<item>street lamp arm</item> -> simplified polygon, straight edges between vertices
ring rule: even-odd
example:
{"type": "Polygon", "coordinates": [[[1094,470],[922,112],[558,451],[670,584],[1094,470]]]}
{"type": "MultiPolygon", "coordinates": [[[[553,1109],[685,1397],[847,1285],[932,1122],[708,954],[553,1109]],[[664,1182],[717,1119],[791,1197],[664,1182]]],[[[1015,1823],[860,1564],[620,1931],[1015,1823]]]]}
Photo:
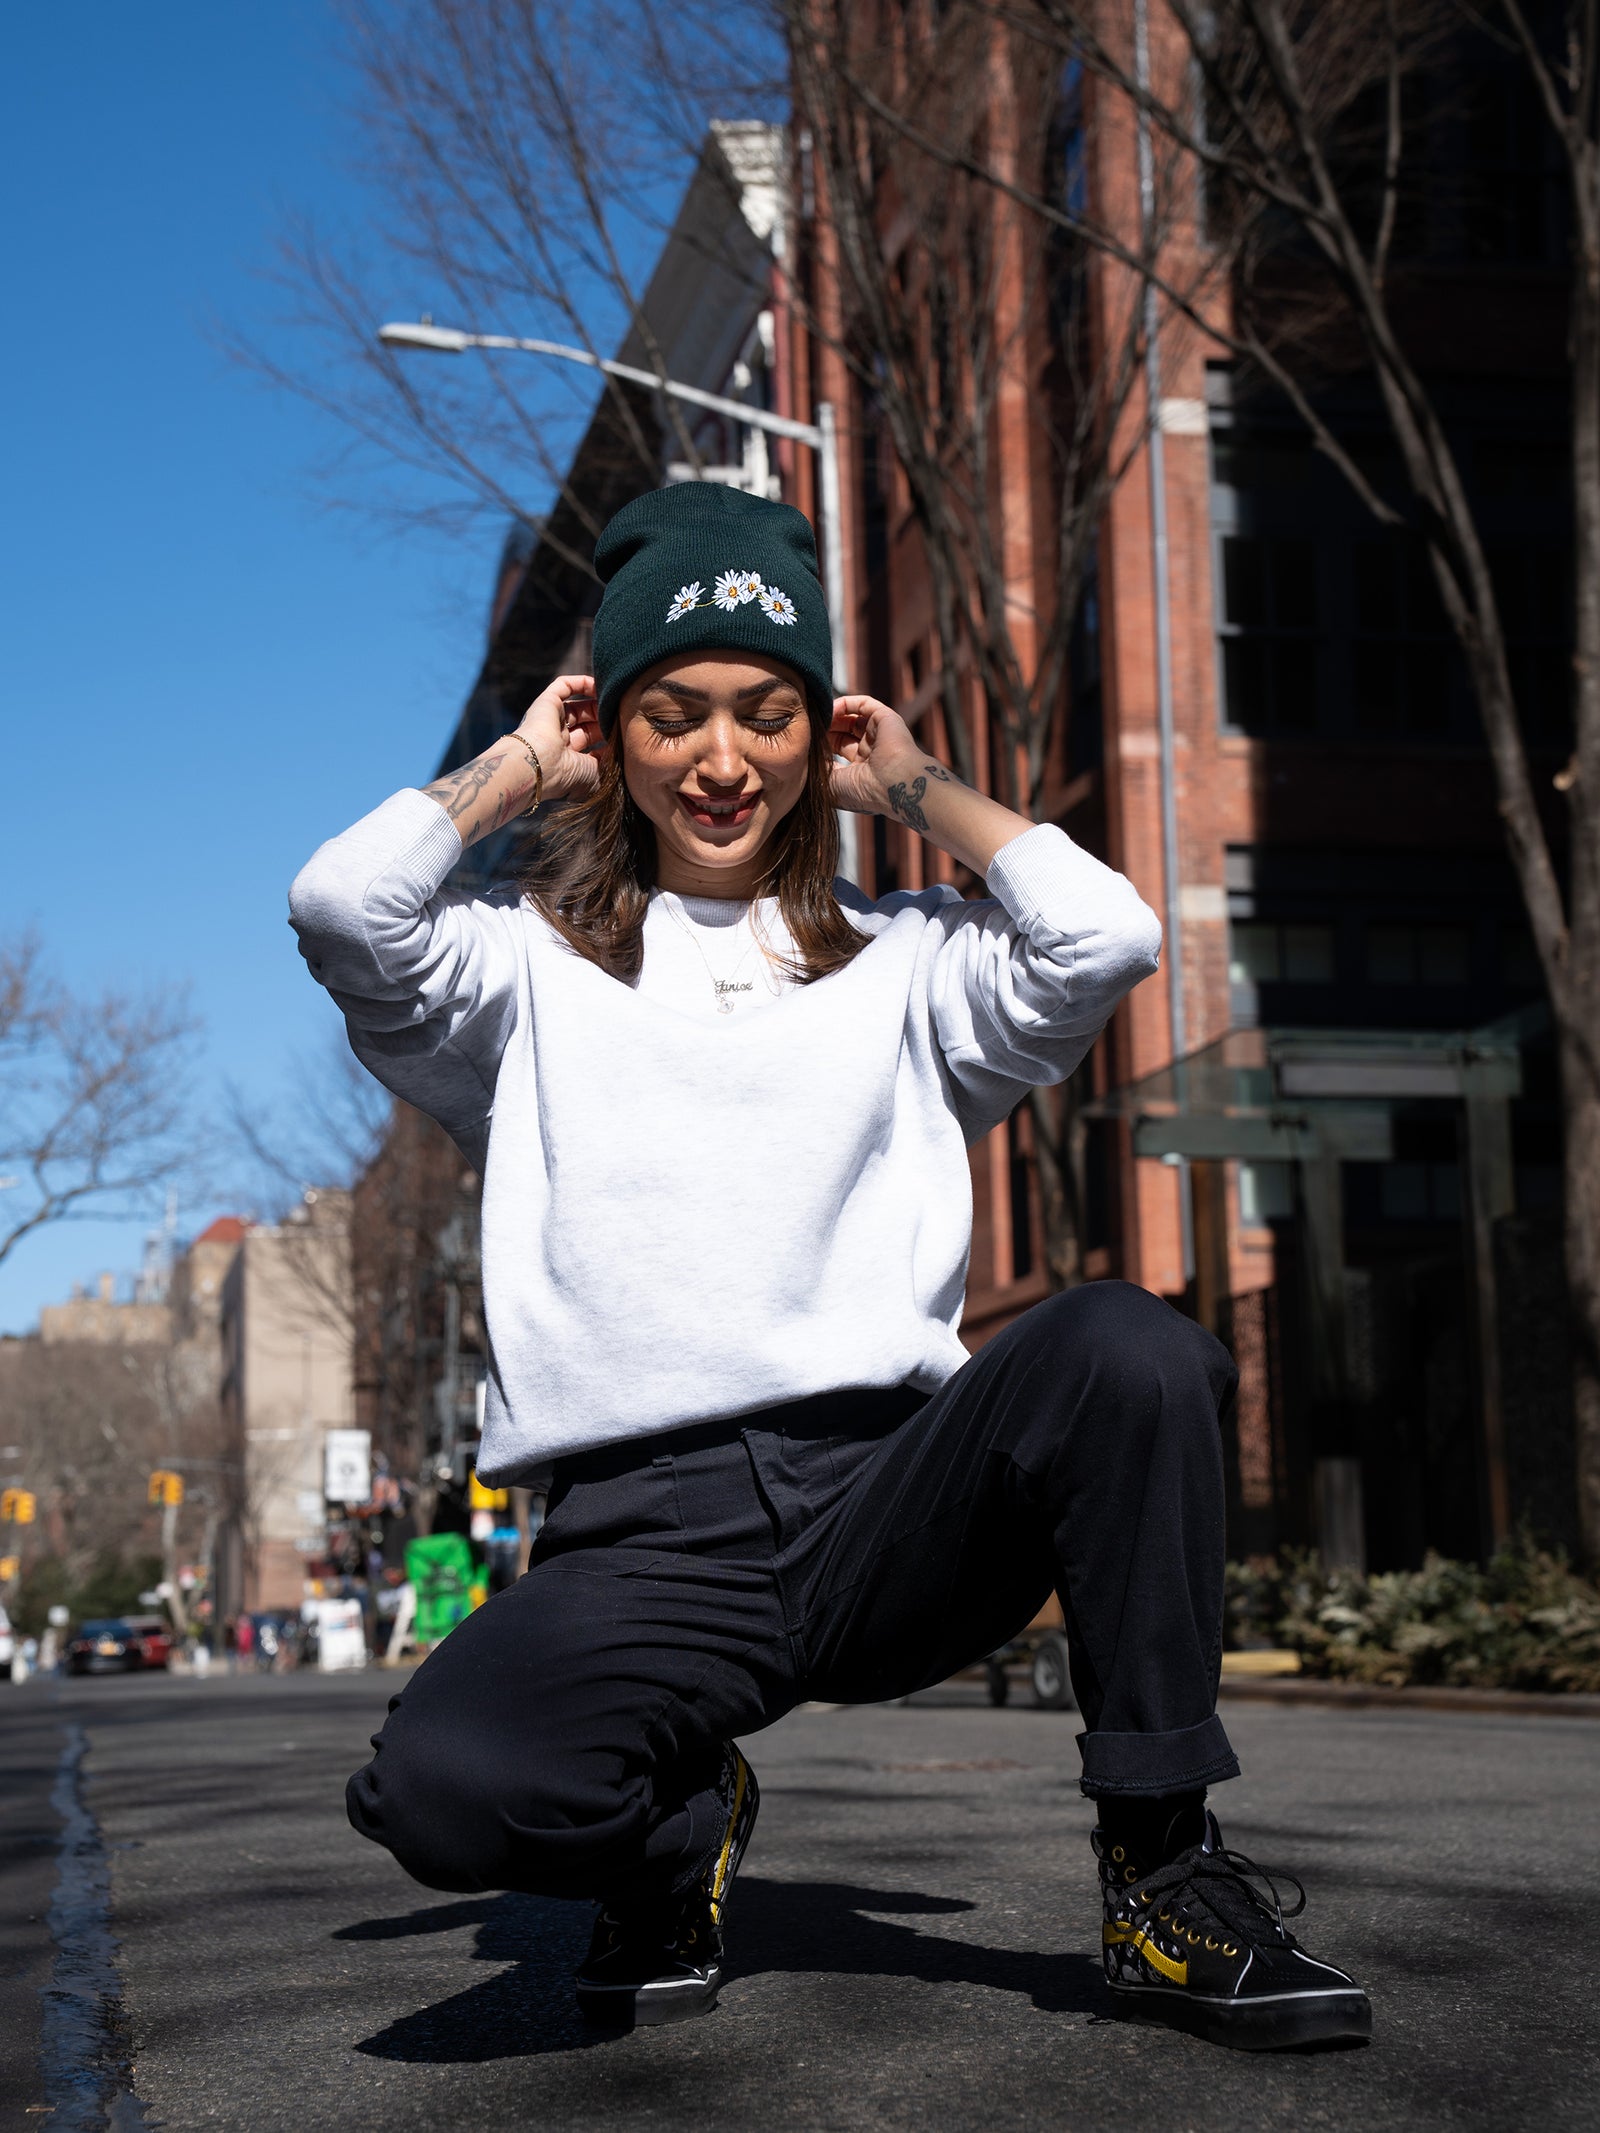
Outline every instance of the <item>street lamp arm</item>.
{"type": "Polygon", "coordinates": [[[418,323],[391,322],[380,327],[378,338],[384,344],[458,354],[471,348],[531,352],[567,360],[735,419],[752,428],[797,441],[815,450],[822,450],[823,439],[821,429],[671,379],[663,380],[652,372],[594,355],[582,349],[539,339],[475,334],[418,323]]]}

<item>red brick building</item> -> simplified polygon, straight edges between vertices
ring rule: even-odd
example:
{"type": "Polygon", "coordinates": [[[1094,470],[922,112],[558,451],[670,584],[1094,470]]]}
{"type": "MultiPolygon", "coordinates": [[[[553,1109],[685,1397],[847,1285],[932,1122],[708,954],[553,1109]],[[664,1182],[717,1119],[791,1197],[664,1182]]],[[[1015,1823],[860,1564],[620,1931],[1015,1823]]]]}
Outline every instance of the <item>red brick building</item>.
{"type": "MultiPolygon", "coordinates": [[[[1317,1538],[1330,1553],[1383,1568],[1435,1548],[1471,1556],[1519,1516],[1566,1536],[1564,1388],[1513,1302],[1559,1278],[1555,1226],[1557,1123],[1547,1053],[1507,1036],[1496,1096],[1473,1109],[1459,1059],[1495,1048],[1452,1038],[1534,1010],[1539,989],[1468,685],[1417,543],[1372,519],[1290,411],[1170,315],[1158,332],[1159,385],[1140,380],[1123,420],[1136,451],[1106,506],[1041,812],[1127,873],[1169,925],[1163,971],[1137,990],[1095,1051],[1096,1094],[1146,1083],[1089,1130],[1083,1272],[1135,1280],[1195,1311],[1233,1341],[1245,1375],[1231,1453],[1237,1545],[1317,1538]],[[1322,1140],[1218,1120],[1241,1087],[1229,1060],[1276,1058],[1284,1046],[1228,1033],[1288,1029],[1322,1140]],[[1141,1109],[1197,1112],[1158,1157],[1162,1122],[1141,1109]],[[1179,1054],[1208,1065],[1151,1085],[1179,1054]],[[1326,1091],[1368,1092],[1336,1116],[1326,1091]],[[1253,1145],[1255,1160],[1206,1152],[1253,1145]]],[[[1409,234],[1407,328],[1455,442],[1491,545],[1543,785],[1566,758],[1563,260],[1557,190],[1514,72],[1463,64],[1439,102],[1434,178],[1409,234]]],[[[842,359],[852,296],[818,174],[801,170],[786,272],[794,288],[786,412],[827,397],[844,410],[851,677],[919,719],[930,750],[948,754],[933,681],[932,588],[913,496],[862,364],[842,359]]],[[[1046,483],[1057,330],[1116,335],[1131,277],[1103,257],[1081,271],[1073,326],[1029,293],[1048,283],[1047,230],[997,194],[988,202],[992,305],[1017,352],[990,396],[987,492],[1025,663],[1049,625],[1053,509],[1046,483]]],[[[976,1342],[1048,1287],[1028,1118],[1020,1114],[973,1153],[976,1221],[966,1326],[976,1342]]],[[[1038,95],[1038,53],[993,33],[982,136],[990,164],[1048,196],[1056,129],[1021,119],[1038,95]]],[[[1131,123],[1066,78],[1082,197],[1131,249],[1141,232],[1137,143],[1131,123]]],[[[1403,493],[1375,389],[1330,352],[1319,391],[1324,415],[1382,490],[1403,493]]],[[[871,886],[913,885],[950,864],[892,825],[863,857],[871,886]]],[[[1202,190],[1192,185],[1162,261],[1170,280],[1190,282],[1205,265],[1202,190]]],[[[883,186],[882,243],[901,243],[908,210],[891,174],[883,186]]],[[[981,691],[972,677],[975,770],[989,774],[981,691]]],[[[810,468],[788,470],[796,501],[811,505],[810,468]]]]}
{"type": "MultiPolygon", "coordinates": [[[[1225,1080],[1262,1031],[1394,1034],[1397,1056],[1431,1060],[1425,1033],[1472,1032],[1536,1001],[1537,986],[1467,685],[1415,547],[1370,519],[1285,408],[1167,324],[1154,406],[1136,386],[1122,433],[1136,447],[1098,526],[1040,812],[1127,873],[1170,926],[1163,972],[1138,989],[1095,1050],[1081,1094],[1102,1099],[1199,1052],[1225,1080]]],[[[1239,1350],[1245,1383],[1230,1449],[1237,1546],[1311,1537],[1352,1561],[1411,1562],[1428,1546],[1476,1554],[1514,1509],[1556,1534],[1567,1522],[1557,1371],[1528,1362],[1527,1309],[1553,1265],[1554,1099],[1537,1051],[1514,1045],[1494,1119],[1511,1124],[1479,1231],[1462,1217],[1474,1181],[1459,1075],[1423,1065],[1318,1143],[1263,1124],[1249,1155],[1217,1156],[1196,1126],[1187,1159],[1138,1152],[1162,1136],[1127,1098],[1088,1125],[1082,1174],[1082,1272],[1137,1281],[1218,1325],[1239,1350]]],[[[803,136],[749,127],[718,131],[646,300],[669,371],[683,381],[809,422],[825,400],[839,412],[847,666],[852,683],[895,702],[945,754],[929,572],[909,487],[858,360],[835,230],[803,136]]],[[[1507,96],[1489,82],[1477,140],[1498,139],[1527,211],[1496,217],[1494,183],[1441,208],[1419,246],[1413,330],[1494,539],[1537,748],[1562,761],[1565,537],[1560,246],[1507,96]]],[[[1053,508],[1040,432],[1057,385],[1051,304],[1023,300],[1050,280],[1036,225],[995,205],[993,296],[1015,349],[988,426],[988,489],[1023,661],[1050,622],[1053,508]]],[[[470,756],[582,647],[598,590],[570,567],[571,527],[558,548],[521,542],[500,578],[486,664],[444,764],[470,756]]],[[[1051,1286],[1026,1109],[973,1152],[975,1230],[966,1327],[975,1344],[1051,1286]]],[[[782,495],[817,516],[813,455],[709,415],[696,436],[714,476],[782,495]]],[[[1074,178],[1135,241],[1140,207],[1132,130],[1109,122],[1081,132],[1074,178]]],[[[1354,371],[1326,379],[1326,414],[1379,483],[1392,479],[1380,408],[1366,379],[1354,371]]],[[[869,889],[953,878],[949,862],[895,825],[863,833],[854,868],[869,889]]],[[[585,447],[608,509],[676,469],[618,464],[601,411],[585,447]]],[[[999,48],[988,82],[996,137],[1043,93],[999,48]]],[[[1075,284],[1090,332],[1112,332],[1127,277],[1101,263],[1075,284]]],[[[991,779],[993,729],[977,699],[972,724],[976,776],[991,779]]],[[[1186,1087],[1152,1097],[1154,1111],[1229,1108],[1186,1087]]],[[[1171,240],[1179,260],[1204,244],[1192,218],[1171,240]]]]}

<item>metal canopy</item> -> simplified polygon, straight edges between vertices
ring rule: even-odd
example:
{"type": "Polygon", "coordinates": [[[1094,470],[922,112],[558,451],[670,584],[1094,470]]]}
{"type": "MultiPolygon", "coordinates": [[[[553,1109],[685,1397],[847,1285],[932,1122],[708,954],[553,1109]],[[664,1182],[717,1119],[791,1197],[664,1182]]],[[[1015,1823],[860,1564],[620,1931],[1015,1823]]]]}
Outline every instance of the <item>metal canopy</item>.
{"type": "Polygon", "coordinates": [[[1521,1092],[1521,1019],[1472,1032],[1239,1029],[1085,1105],[1085,1116],[1129,1120],[1137,1156],[1182,1156],[1197,1160],[1246,1159],[1388,1161],[1392,1155],[1392,1106],[1417,1100],[1510,1099],[1521,1092]]]}
{"type": "MultiPolygon", "coordinates": [[[[1510,1529],[1510,1492],[1506,1457],[1496,1301],[1495,1225],[1515,1207],[1510,1101],[1522,1092],[1520,1046],[1548,1025],[1542,1003],[1488,1027],[1466,1032],[1241,1028],[1089,1103],[1086,1116],[1128,1121],[1136,1156],[1186,1158],[1194,1162],[1287,1160],[1296,1164],[1296,1205],[1303,1241],[1300,1275],[1308,1309],[1310,1378],[1318,1397],[1343,1404],[1349,1400],[1349,1348],[1341,1174],[1343,1161],[1392,1161],[1394,1113],[1415,1101],[1455,1101],[1463,1106],[1462,1172],[1480,1390],[1484,1497],[1489,1540],[1497,1546],[1510,1529]]],[[[1197,1290],[1218,1297],[1227,1287],[1226,1231],[1215,1230],[1207,1254],[1196,1253],[1197,1290]],[[1202,1255],[1211,1271],[1198,1282],[1202,1255]]]]}

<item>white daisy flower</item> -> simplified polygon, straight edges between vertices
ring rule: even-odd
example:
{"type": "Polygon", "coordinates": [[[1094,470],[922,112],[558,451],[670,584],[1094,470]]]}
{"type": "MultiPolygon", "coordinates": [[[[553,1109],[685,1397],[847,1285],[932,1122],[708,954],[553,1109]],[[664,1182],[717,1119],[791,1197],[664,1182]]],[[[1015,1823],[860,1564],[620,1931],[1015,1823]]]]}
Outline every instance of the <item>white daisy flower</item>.
{"type": "Polygon", "coordinates": [[[742,604],[759,598],[763,589],[763,581],[758,573],[748,571],[736,574],[739,581],[739,598],[742,604]]]}
{"type": "Polygon", "coordinates": [[[713,595],[713,603],[729,613],[734,610],[747,598],[743,589],[747,573],[736,570],[728,570],[718,576],[713,595]]]}
{"type": "Polygon", "coordinates": [[[765,587],[759,596],[762,609],[773,623],[782,626],[793,626],[797,621],[797,612],[794,604],[788,595],[775,587],[765,587]]]}
{"type": "Polygon", "coordinates": [[[699,580],[679,588],[679,592],[669,608],[666,619],[668,623],[674,622],[684,614],[694,609],[698,604],[703,588],[699,580]]]}

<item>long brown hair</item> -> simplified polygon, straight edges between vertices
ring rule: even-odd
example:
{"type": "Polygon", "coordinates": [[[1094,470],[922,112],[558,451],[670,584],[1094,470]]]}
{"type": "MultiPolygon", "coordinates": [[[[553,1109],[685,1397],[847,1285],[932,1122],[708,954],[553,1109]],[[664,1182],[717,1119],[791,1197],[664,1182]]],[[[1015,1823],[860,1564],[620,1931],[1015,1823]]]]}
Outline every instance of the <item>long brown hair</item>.
{"type": "MultiPolygon", "coordinates": [[[[550,926],[582,956],[625,984],[637,979],[643,960],[643,927],[657,868],[655,827],[631,797],[626,784],[619,731],[601,762],[599,784],[591,796],[551,812],[524,861],[517,885],[550,926]]],[[[846,966],[867,944],[866,937],[851,924],[832,891],[839,858],[838,824],[831,794],[832,743],[826,728],[813,718],[807,776],[801,797],[771,838],[756,895],[775,898],[796,952],[779,963],[797,983],[809,984],[846,966]]]]}

